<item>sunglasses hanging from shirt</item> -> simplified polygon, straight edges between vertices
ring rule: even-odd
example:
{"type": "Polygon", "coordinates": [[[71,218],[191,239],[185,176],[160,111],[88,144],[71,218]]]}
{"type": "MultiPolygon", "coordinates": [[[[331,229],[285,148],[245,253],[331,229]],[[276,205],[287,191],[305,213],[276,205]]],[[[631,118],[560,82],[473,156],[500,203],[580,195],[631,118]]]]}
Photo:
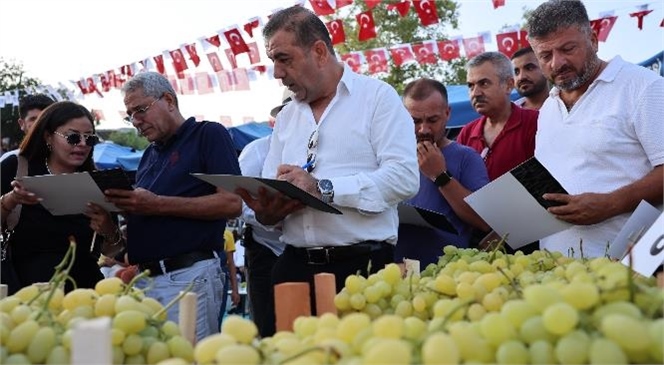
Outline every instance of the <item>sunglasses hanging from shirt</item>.
{"type": "Polygon", "coordinates": [[[307,158],[306,163],[301,167],[309,173],[313,171],[316,166],[316,159],[317,155],[316,155],[318,143],[319,134],[318,129],[318,125],[310,136],[308,141],[307,148],[307,158]]]}

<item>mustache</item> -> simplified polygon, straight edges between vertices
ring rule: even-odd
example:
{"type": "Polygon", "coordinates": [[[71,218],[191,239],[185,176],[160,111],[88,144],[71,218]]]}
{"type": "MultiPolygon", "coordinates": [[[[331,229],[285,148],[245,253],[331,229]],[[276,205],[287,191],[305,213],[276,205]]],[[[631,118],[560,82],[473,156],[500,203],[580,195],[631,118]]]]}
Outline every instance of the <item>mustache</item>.
{"type": "Polygon", "coordinates": [[[553,71],[552,75],[552,79],[554,79],[562,73],[569,72],[574,72],[575,70],[571,67],[568,65],[564,65],[558,69],[553,71]]]}
{"type": "Polygon", "coordinates": [[[473,106],[474,105],[478,103],[486,103],[487,101],[487,99],[486,98],[482,96],[479,96],[472,99],[473,106]]]}
{"type": "Polygon", "coordinates": [[[429,134],[417,134],[416,137],[416,139],[418,143],[426,141],[428,141],[432,143],[434,143],[434,140],[433,135],[429,134]]]}
{"type": "Polygon", "coordinates": [[[524,85],[533,85],[534,83],[532,81],[528,80],[525,80],[521,81],[517,83],[517,87],[520,87],[524,85]]]}

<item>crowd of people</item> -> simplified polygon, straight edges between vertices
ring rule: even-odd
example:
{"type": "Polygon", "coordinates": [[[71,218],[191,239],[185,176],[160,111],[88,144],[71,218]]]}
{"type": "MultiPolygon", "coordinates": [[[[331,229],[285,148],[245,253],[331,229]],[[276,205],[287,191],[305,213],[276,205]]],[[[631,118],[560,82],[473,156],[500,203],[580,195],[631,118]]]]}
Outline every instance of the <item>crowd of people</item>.
{"type": "MultiPolygon", "coordinates": [[[[73,236],[79,244],[72,275],[78,287],[93,287],[102,276],[96,261],[100,253],[151,274],[136,285],[152,287],[146,294],[165,304],[190,285],[198,298],[197,338],[218,332],[228,290],[235,305],[240,301],[231,244],[239,237],[223,238],[227,220],[239,218],[245,223],[242,239],[251,316],[263,337],[275,334],[273,285],[285,282],[312,282],[315,273],[332,272],[339,291],[348,275],[374,273],[389,263],[415,258],[425,265],[437,261],[443,246],[480,247],[497,234],[463,199],[534,155],[557,178],[570,194],[544,194],[544,199],[559,203],[547,210],[573,227],[534,243],[530,247],[577,254],[582,240],[585,257],[600,256],[642,199],[662,208],[664,145],[659,119],[664,113],[664,78],[616,57],[608,62],[597,58],[597,35],[592,31],[584,4],[576,1],[549,0],[532,11],[527,27],[531,47],[516,51],[511,60],[498,52],[486,52],[467,61],[467,81],[471,103],[481,117],[465,125],[455,140],[448,138],[446,124],[451,114],[444,83],[425,77],[411,81],[401,96],[386,82],[355,73],[337,58],[326,26],[312,11],[296,6],[275,12],[263,29],[267,55],[274,63],[274,76],[288,88],[281,105],[273,110],[276,121],[272,135],[249,144],[238,157],[227,130],[220,123],[198,122],[181,114],[176,93],[166,78],[155,72],[138,73],[121,87],[128,119],[151,144],[142,156],[133,190],[106,189],[106,199],[121,211],[120,216],[91,203],[84,213],[54,217],[40,203],[40,197],[25,189],[16,177],[93,170],[92,151],[97,142],[92,115],[83,107],[72,102],[42,103],[41,97],[27,97],[21,102],[19,123],[27,135],[17,151],[2,160],[2,225],[12,233],[3,243],[2,279],[12,291],[35,282],[48,281],[73,236]],[[261,188],[256,196],[247,190],[225,191],[194,177],[190,173],[245,175],[285,180],[344,213],[330,214],[261,188]],[[403,202],[444,214],[457,232],[399,224],[398,205],[403,202]],[[515,87],[523,98],[511,103],[509,95],[515,87]],[[126,221],[126,232],[118,221],[126,221]]],[[[178,320],[176,305],[168,311],[169,319],[178,320]]]]}

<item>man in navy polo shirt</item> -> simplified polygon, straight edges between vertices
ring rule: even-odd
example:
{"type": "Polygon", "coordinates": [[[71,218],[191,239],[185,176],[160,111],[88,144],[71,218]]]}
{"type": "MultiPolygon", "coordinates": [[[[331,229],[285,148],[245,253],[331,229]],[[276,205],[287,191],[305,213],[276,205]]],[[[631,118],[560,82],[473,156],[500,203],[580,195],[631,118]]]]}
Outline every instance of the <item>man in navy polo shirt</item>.
{"type": "MultiPolygon", "coordinates": [[[[176,94],[168,80],[157,72],[145,72],[137,75],[124,84],[122,91],[129,121],[151,142],[140,162],[136,176],[136,189],[132,191],[110,189],[106,193],[107,199],[128,214],[127,239],[127,252],[130,263],[137,264],[141,270],[149,269],[154,283],[146,294],[164,304],[168,303],[191,283],[198,299],[196,332],[198,340],[219,330],[218,319],[223,294],[223,277],[217,252],[223,250],[223,233],[227,219],[239,216],[241,212],[241,199],[236,195],[219,189],[192,176],[191,173],[226,174],[240,174],[237,156],[228,132],[220,123],[196,122],[193,117],[185,120],[179,110],[176,94]]],[[[168,310],[168,318],[175,321],[178,317],[178,305],[168,310]]]]}

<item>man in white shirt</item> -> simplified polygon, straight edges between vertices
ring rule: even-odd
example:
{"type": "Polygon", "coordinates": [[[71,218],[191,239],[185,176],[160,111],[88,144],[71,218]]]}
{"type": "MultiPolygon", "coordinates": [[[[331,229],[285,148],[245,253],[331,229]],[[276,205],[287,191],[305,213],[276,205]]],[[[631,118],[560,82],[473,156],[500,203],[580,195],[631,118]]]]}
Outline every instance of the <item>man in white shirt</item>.
{"type": "Polygon", "coordinates": [[[398,223],[397,204],[417,193],[419,186],[419,174],[412,120],[393,87],[381,81],[355,73],[336,58],[326,26],[312,11],[295,6],[273,14],[263,30],[268,57],[274,61],[274,76],[294,93],[294,99],[278,114],[263,172],[264,177],[286,180],[339,209],[343,215],[330,214],[310,208],[297,201],[285,199],[282,195],[269,195],[265,192],[255,199],[244,190],[238,191],[262,224],[271,225],[282,222],[282,240],[287,246],[273,269],[273,283],[292,281],[313,283],[313,275],[320,272],[335,273],[337,290],[341,290],[346,277],[359,271],[364,274],[377,271],[393,260],[393,247],[397,239],[398,223]]]}
{"type": "MultiPolygon", "coordinates": [[[[19,118],[18,123],[21,130],[27,135],[43,110],[47,107],[55,102],[55,101],[45,94],[33,94],[29,95],[25,95],[19,102],[19,118]]],[[[19,150],[15,149],[1,155],[0,162],[9,156],[18,154],[19,150]]]]}
{"type": "Polygon", "coordinates": [[[642,67],[625,62],[618,56],[608,62],[597,58],[598,36],[591,30],[585,6],[579,1],[552,0],[541,4],[531,15],[528,27],[529,39],[543,72],[555,86],[540,110],[535,155],[570,194],[544,194],[543,198],[561,204],[547,209],[558,218],[575,226],[541,240],[541,248],[572,253],[576,256],[595,257],[604,255],[608,244],[613,241],[631,213],[642,199],[661,207],[663,194],[664,135],[662,131],[662,116],[664,112],[664,79],[642,67]]]}

